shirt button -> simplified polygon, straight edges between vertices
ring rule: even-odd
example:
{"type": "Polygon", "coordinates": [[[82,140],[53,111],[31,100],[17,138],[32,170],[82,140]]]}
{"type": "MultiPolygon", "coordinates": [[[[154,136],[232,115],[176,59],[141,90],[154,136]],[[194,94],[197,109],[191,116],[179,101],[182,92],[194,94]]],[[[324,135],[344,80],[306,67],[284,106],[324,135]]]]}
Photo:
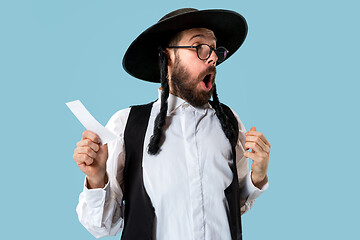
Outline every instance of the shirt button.
{"type": "Polygon", "coordinates": [[[186,108],[190,107],[189,106],[189,104],[185,103],[184,106],[186,108]]]}

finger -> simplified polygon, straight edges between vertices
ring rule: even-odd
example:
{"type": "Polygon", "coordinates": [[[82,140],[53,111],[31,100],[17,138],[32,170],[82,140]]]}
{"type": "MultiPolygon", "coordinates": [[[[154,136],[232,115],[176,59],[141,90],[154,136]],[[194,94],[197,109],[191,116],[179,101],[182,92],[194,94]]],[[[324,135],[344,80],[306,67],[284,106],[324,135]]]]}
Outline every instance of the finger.
{"type": "Polygon", "coordinates": [[[75,153],[73,156],[74,159],[76,163],[80,166],[81,164],[90,165],[94,162],[94,159],[90,157],[86,154],[75,153]]]}
{"type": "MultiPolygon", "coordinates": [[[[270,151],[270,149],[259,137],[253,136],[247,136],[246,138],[246,142],[253,142],[257,144],[261,149],[261,151],[263,151],[267,153],[271,152],[270,151]]],[[[248,150],[248,148],[245,149],[248,150]]]]}
{"type": "Polygon", "coordinates": [[[97,154],[94,150],[87,146],[85,147],[78,147],[75,149],[75,153],[83,154],[87,154],[90,157],[94,159],[96,158],[97,154]]]}
{"type": "Polygon", "coordinates": [[[81,171],[83,171],[85,174],[86,168],[86,164],[85,163],[81,163],[79,164],[78,162],[77,164],[81,171]]]}
{"type": "Polygon", "coordinates": [[[258,162],[262,161],[266,159],[266,156],[258,153],[259,152],[254,152],[256,153],[252,152],[246,151],[244,152],[244,156],[251,159],[255,162],[258,162]]]}
{"type": "Polygon", "coordinates": [[[98,135],[88,130],[84,131],[82,136],[82,140],[85,139],[89,139],[94,142],[96,143],[100,143],[101,141],[98,135]]]}
{"type": "Polygon", "coordinates": [[[269,153],[270,151],[270,147],[266,145],[260,137],[256,136],[246,136],[246,142],[256,142],[265,152],[269,153]]]}
{"type": "Polygon", "coordinates": [[[263,134],[261,133],[260,137],[263,142],[270,148],[271,148],[271,145],[263,134]]]}
{"type": "Polygon", "coordinates": [[[89,139],[85,139],[83,140],[82,140],[77,143],[77,147],[83,147],[88,146],[96,152],[98,152],[98,151],[100,148],[99,144],[95,143],[89,139]]]}
{"type": "Polygon", "coordinates": [[[248,151],[246,151],[245,153],[244,151],[244,156],[251,159],[256,161],[257,160],[257,156],[255,155],[256,154],[248,151]]]}
{"type": "MultiPolygon", "coordinates": [[[[249,132],[252,131],[256,131],[256,127],[251,127],[251,130],[250,128],[249,132]]],[[[248,135],[246,132],[245,135],[248,135]]],[[[248,150],[248,149],[249,148],[245,149],[248,150]]]]}
{"type": "Polygon", "coordinates": [[[250,147],[253,151],[253,152],[261,154],[265,152],[256,142],[246,142],[245,145],[245,147],[250,149],[250,147]]]}
{"type": "Polygon", "coordinates": [[[271,147],[271,145],[267,140],[264,135],[260,132],[252,131],[248,131],[250,132],[246,132],[245,135],[248,136],[257,136],[261,138],[264,143],[270,147],[271,147]]]}

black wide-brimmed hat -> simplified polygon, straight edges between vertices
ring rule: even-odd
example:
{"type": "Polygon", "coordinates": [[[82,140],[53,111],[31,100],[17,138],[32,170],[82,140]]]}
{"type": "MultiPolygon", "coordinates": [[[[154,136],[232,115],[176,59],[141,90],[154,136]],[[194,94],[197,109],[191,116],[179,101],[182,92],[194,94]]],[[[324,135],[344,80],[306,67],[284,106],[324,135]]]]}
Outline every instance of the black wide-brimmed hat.
{"type": "Polygon", "coordinates": [[[136,38],[129,47],[124,56],[123,61],[123,67],[130,75],[143,80],[153,82],[160,82],[160,73],[158,61],[159,52],[158,51],[158,46],[165,46],[175,34],[181,31],[192,28],[206,28],[213,31],[217,39],[217,46],[224,46],[229,52],[227,59],[241,46],[244,41],[247,34],[247,23],[243,16],[236,12],[228,10],[215,9],[211,10],[199,10],[191,8],[184,8],[172,12],[166,15],[155,24],[147,29],[136,38]]]}

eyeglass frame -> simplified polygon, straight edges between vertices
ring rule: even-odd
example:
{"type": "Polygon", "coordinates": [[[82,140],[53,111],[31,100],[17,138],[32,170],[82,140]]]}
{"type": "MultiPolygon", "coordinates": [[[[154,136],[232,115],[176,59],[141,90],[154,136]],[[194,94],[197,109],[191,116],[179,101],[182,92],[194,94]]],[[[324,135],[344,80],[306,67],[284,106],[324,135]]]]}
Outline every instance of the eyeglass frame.
{"type": "MultiPolygon", "coordinates": [[[[200,44],[196,46],[168,46],[167,48],[184,49],[188,48],[193,49],[195,48],[196,49],[197,57],[201,60],[205,60],[209,59],[213,51],[214,51],[219,60],[219,58],[216,52],[220,48],[225,50],[226,54],[224,55],[227,55],[229,52],[226,48],[221,46],[217,48],[214,48],[207,44],[200,44]],[[208,46],[210,50],[209,53],[208,57],[204,59],[200,58],[199,53],[199,48],[203,45],[204,45],[208,46]]],[[[228,57],[226,56],[225,56],[224,60],[220,61],[216,61],[219,62],[219,63],[225,61],[226,58],[228,57]]]]}

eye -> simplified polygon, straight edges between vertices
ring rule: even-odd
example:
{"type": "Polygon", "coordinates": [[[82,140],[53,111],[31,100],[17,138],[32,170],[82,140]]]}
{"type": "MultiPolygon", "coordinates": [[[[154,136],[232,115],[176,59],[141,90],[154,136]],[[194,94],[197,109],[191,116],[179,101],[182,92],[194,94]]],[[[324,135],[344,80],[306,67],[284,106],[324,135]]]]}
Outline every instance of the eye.
{"type": "Polygon", "coordinates": [[[210,48],[206,45],[205,44],[201,45],[198,49],[198,52],[199,56],[201,59],[205,59],[208,58],[210,52],[210,48]]]}

